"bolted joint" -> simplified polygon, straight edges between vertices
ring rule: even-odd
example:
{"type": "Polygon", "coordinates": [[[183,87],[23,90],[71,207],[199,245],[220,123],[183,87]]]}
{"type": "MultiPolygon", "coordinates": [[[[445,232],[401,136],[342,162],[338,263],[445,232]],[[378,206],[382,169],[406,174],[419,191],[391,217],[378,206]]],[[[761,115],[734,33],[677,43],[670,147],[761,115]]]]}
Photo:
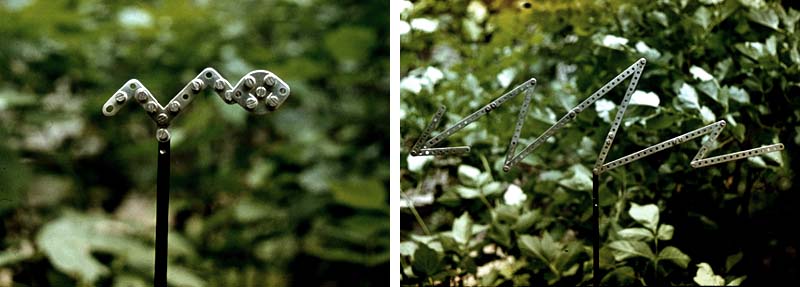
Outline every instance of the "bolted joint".
{"type": "Polygon", "coordinates": [[[248,89],[251,89],[255,87],[256,81],[254,77],[248,75],[248,76],[245,77],[243,82],[245,87],[248,89]]]}
{"type": "Polygon", "coordinates": [[[267,75],[266,77],[265,75],[264,81],[267,86],[274,86],[276,82],[275,77],[272,75],[267,75]]]}
{"type": "Polygon", "coordinates": [[[221,91],[225,89],[226,85],[225,86],[225,81],[221,79],[219,79],[215,81],[214,85],[214,89],[218,91],[221,91]]]}
{"type": "Polygon", "coordinates": [[[169,120],[169,116],[168,115],[164,113],[161,113],[156,116],[156,120],[158,124],[162,125],[166,125],[167,124],[169,120]]]}
{"type": "Polygon", "coordinates": [[[149,113],[153,113],[157,111],[158,110],[158,106],[155,102],[151,101],[149,102],[147,102],[144,106],[145,110],[149,113]]]}
{"type": "Polygon", "coordinates": [[[169,104],[168,110],[171,112],[176,113],[180,111],[181,109],[181,105],[180,103],[176,101],[169,104]]]}
{"type": "Polygon", "coordinates": [[[200,92],[201,90],[205,88],[205,84],[202,80],[198,79],[195,79],[191,81],[190,86],[192,91],[196,93],[200,92]]]}
{"type": "Polygon", "coordinates": [[[250,109],[255,109],[258,104],[258,100],[254,97],[251,96],[247,98],[245,102],[247,108],[250,109]]]}
{"type": "Polygon", "coordinates": [[[262,98],[266,96],[267,95],[267,91],[266,88],[262,87],[257,87],[256,90],[256,96],[260,98],[262,98]]]}
{"type": "Polygon", "coordinates": [[[148,100],[149,96],[149,95],[146,89],[142,88],[141,88],[137,90],[135,95],[136,99],[140,102],[145,102],[148,100]]]}
{"type": "Polygon", "coordinates": [[[121,91],[114,95],[116,102],[121,104],[127,101],[128,97],[127,93],[121,91]]]}
{"type": "Polygon", "coordinates": [[[232,96],[232,91],[226,91],[224,94],[224,100],[229,103],[233,101],[232,96]]]}
{"type": "Polygon", "coordinates": [[[273,95],[271,95],[266,98],[267,105],[273,108],[277,107],[279,103],[279,98],[273,95]]]}
{"type": "Polygon", "coordinates": [[[169,132],[167,129],[163,128],[159,128],[156,132],[156,136],[158,140],[158,141],[163,142],[169,141],[171,137],[169,132]]]}

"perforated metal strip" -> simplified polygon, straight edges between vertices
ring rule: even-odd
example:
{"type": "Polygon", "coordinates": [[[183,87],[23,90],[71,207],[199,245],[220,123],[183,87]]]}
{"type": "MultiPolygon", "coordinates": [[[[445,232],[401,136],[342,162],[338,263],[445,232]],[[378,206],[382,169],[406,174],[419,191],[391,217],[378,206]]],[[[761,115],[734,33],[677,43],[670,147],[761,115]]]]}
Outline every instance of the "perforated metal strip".
{"type": "MultiPolygon", "coordinates": [[[[533,89],[536,84],[536,80],[532,78],[489,103],[435,136],[431,138],[431,131],[440,123],[446,109],[443,105],[440,107],[418,139],[410,152],[411,156],[430,155],[448,155],[461,154],[469,152],[470,148],[466,146],[451,147],[433,148],[436,144],[497,108],[504,103],[513,98],[522,92],[533,89]]],[[[530,95],[525,100],[531,100],[530,95]]],[[[527,107],[527,103],[522,105],[527,107]]]]}
{"type": "Polygon", "coordinates": [[[258,114],[262,114],[278,109],[290,94],[290,88],[285,82],[271,72],[264,70],[255,70],[242,77],[234,87],[213,68],[206,68],[186,85],[177,95],[170,100],[166,106],[162,106],[149,90],[139,81],[135,79],[131,79],[111,96],[103,106],[102,113],[107,116],[113,116],[132,98],[140,104],[159,128],[157,134],[158,141],[165,141],[169,139],[169,133],[166,129],[170,124],[193,100],[201,92],[208,87],[212,87],[221,99],[228,104],[238,104],[248,111],[258,114]]]}

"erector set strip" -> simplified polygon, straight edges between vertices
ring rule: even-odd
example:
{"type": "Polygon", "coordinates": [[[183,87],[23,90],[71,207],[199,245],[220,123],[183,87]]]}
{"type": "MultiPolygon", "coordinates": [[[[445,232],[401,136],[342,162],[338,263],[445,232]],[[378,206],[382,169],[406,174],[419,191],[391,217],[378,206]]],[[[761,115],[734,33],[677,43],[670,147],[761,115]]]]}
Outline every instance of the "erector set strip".
{"type": "Polygon", "coordinates": [[[283,102],[287,99],[290,93],[290,88],[285,82],[271,72],[264,70],[255,70],[242,77],[234,87],[213,68],[206,68],[192,80],[174,97],[170,100],[166,106],[162,106],[153,95],[142,83],[135,79],[131,79],[109,98],[103,106],[103,114],[107,116],[113,116],[133,97],[156,123],[159,128],[157,132],[158,141],[165,141],[169,139],[169,133],[166,128],[170,125],[171,121],[179,115],[192,101],[198,94],[208,87],[212,87],[221,99],[228,104],[238,104],[248,111],[258,114],[263,114],[278,109],[283,102]]]}
{"type": "Polygon", "coordinates": [[[571,110],[531,143],[524,148],[519,154],[515,154],[523,124],[528,112],[536,82],[533,78],[507,92],[435,136],[431,137],[431,133],[440,123],[446,109],[441,105],[410,151],[411,156],[463,154],[470,151],[469,146],[447,147],[436,148],[435,145],[521,93],[525,93],[513,134],[511,138],[504,163],[503,170],[507,172],[512,166],[516,165],[565,125],[576,118],[576,116],[625,80],[630,77],[630,82],[598,156],[593,172],[599,174],[704,135],[710,134],[709,138],[702,146],[690,163],[692,167],[697,168],[759,155],[784,149],[783,144],[775,144],[709,158],[705,158],[706,154],[711,150],[717,138],[726,124],[725,121],[719,121],[612,161],[605,164],[607,156],[646,63],[645,59],[641,58],[616,76],[571,110]]]}

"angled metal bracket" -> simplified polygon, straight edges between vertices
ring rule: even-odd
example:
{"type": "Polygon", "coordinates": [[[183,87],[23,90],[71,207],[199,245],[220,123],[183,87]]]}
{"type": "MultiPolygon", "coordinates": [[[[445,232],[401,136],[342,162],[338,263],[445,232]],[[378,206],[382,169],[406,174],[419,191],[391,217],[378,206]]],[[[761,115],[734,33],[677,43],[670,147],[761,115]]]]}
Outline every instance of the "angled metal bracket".
{"type": "Polygon", "coordinates": [[[213,68],[206,68],[192,80],[174,97],[163,107],[142,83],[135,79],[129,80],[107,100],[102,109],[103,114],[107,116],[113,116],[132,98],[142,106],[149,116],[158,125],[157,139],[162,142],[170,140],[170,135],[167,129],[171,123],[192,101],[198,94],[208,87],[212,87],[221,99],[228,104],[237,103],[246,110],[258,114],[263,114],[278,109],[290,94],[290,88],[285,82],[271,72],[264,70],[251,71],[240,80],[234,87],[213,68]]]}
{"type": "Polygon", "coordinates": [[[445,111],[445,107],[441,105],[410,151],[411,156],[461,154],[471,151],[468,146],[436,148],[434,146],[454,133],[480,118],[522,92],[526,93],[507,152],[503,170],[508,172],[512,166],[516,165],[565,125],[576,118],[579,113],[583,111],[626,79],[631,78],[626,91],[596,162],[593,173],[598,174],[629,163],[649,155],[706,134],[711,133],[711,139],[705,143],[691,162],[691,166],[697,168],[758,155],[771,152],[783,150],[784,146],[781,143],[705,159],[705,155],[711,148],[725,124],[724,120],[714,123],[607,163],[605,161],[629,103],[646,64],[646,59],[641,58],[576,106],[527,146],[519,154],[515,154],[519,138],[532,96],[533,89],[536,83],[536,79],[531,79],[520,85],[481,108],[434,137],[430,139],[432,130],[438,126],[445,111]]]}

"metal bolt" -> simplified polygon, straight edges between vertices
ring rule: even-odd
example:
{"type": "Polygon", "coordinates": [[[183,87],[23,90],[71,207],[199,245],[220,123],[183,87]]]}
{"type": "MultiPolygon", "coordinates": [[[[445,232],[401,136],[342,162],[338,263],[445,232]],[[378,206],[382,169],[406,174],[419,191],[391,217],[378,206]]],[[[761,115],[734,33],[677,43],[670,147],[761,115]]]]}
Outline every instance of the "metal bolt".
{"type": "Polygon", "coordinates": [[[168,130],[164,128],[159,128],[158,130],[157,128],[156,136],[159,141],[164,142],[170,140],[170,134],[168,130]]]}
{"type": "Polygon", "coordinates": [[[193,79],[190,84],[192,91],[197,92],[198,92],[205,87],[205,86],[204,82],[198,79],[193,79]]]}
{"type": "Polygon", "coordinates": [[[226,85],[225,84],[224,80],[220,79],[216,81],[215,80],[214,87],[217,90],[224,90],[226,85]]]}
{"type": "Polygon", "coordinates": [[[267,97],[266,101],[269,106],[275,108],[273,107],[277,107],[279,103],[279,98],[273,95],[271,95],[267,97]]]}
{"type": "Polygon", "coordinates": [[[181,108],[181,104],[178,102],[172,102],[171,104],[170,102],[169,108],[168,106],[169,111],[175,113],[179,112],[181,108]]]}
{"type": "Polygon", "coordinates": [[[161,113],[157,115],[156,120],[159,124],[166,124],[168,121],[169,120],[169,116],[168,115],[164,113],[161,113]]]}
{"type": "Polygon", "coordinates": [[[136,93],[136,99],[141,102],[144,102],[148,100],[149,96],[148,92],[145,89],[141,88],[143,89],[139,89],[136,93]]]}
{"type": "Polygon", "coordinates": [[[244,79],[244,86],[249,89],[251,89],[255,86],[256,82],[256,81],[254,77],[247,75],[244,79]]]}
{"type": "Polygon", "coordinates": [[[158,106],[155,102],[149,101],[151,102],[146,103],[144,107],[147,112],[149,113],[153,113],[157,111],[158,106]]]}
{"type": "Polygon", "coordinates": [[[225,101],[230,102],[232,101],[232,91],[227,91],[224,93],[224,97],[225,101]]]}
{"type": "Polygon", "coordinates": [[[127,99],[128,95],[124,92],[119,91],[115,96],[115,99],[117,103],[124,103],[127,99]]]}
{"type": "Polygon", "coordinates": [[[256,95],[261,98],[265,97],[267,95],[267,91],[266,88],[262,87],[257,87],[256,90],[256,95]]]}
{"type": "Polygon", "coordinates": [[[245,102],[248,109],[253,109],[257,106],[258,102],[256,98],[251,96],[247,98],[245,102]]]}
{"type": "Polygon", "coordinates": [[[267,86],[274,86],[276,81],[274,76],[270,75],[268,75],[264,78],[264,82],[265,82],[267,86]]]}

